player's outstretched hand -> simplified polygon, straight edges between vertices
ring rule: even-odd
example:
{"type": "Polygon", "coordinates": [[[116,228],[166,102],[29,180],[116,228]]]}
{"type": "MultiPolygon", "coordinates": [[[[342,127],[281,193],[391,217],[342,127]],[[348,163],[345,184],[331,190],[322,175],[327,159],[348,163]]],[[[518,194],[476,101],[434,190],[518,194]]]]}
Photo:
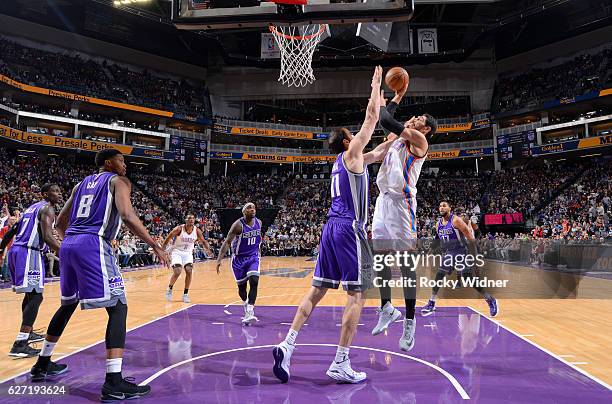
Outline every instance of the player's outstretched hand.
{"type": "Polygon", "coordinates": [[[407,91],[408,87],[408,82],[405,83],[405,84],[400,90],[396,91],[396,95],[403,97],[407,91]]]}
{"type": "Polygon", "coordinates": [[[169,257],[167,252],[158,245],[152,247],[155,254],[158,258],[161,264],[169,268],[169,261],[170,263],[169,257]]]}
{"type": "Polygon", "coordinates": [[[379,89],[381,85],[382,77],[382,71],[383,71],[381,66],[377,66],[374,71],[372,79],[372,85],[371,83],[372,88],[379,89]]]}

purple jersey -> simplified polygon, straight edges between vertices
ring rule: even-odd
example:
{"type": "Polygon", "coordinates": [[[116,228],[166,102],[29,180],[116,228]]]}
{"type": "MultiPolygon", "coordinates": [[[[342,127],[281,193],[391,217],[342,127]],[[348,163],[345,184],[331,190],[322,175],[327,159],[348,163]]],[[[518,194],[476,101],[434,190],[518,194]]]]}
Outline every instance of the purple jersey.
{"type": "Polygon", "coordinates": [[[328,218],[335,218],[350,219],[360,227],[365,228],[368,218],[369,192],[369,177],[366,165],[362,174],[352,173],[345,165],[343,159],[344,153],[340,153],[337,157],[332,169],[331,180],[331,196],[332,200],[331,207],[328,213],[328,218]]]}
{"type": "Polygon", "coordinates": [[[114,195],[110,189],[110,181],[117,175],[109,172],[104,172],[86,177],[78,186],[74,194],[70,220],[66,235],[89,234],[97,235],[109,241],[115,239],[121,225],[121,219],[114,202],[114,195]]]}
{"type": "Polygon", "coordinates": [[[18,232],[14,240],[13,245],[39,250],[42,250],[45,246],[41,233],[40,225],[38,216],[39,212],[44,206],[48,205],[48,201],[43,200],[32,205],[25,211],[19,223],[18,232]]]}
{"type": "Polygon", "coordinates": [[[447,223],[443,225],[443,218],[439,219],[437,226],[437,233],[440,240],[442,249],[448,252],[455,252],[457,253],[465,251],[464,238],[460,233],[452,224],[454,216],[455,214],[451,213],[447,223]]]}
{"type": "Polygon", "coordinates": [[[232,256],[236,257],[259,256],[259,249],[261,241],[261,220],[254,218],[253,226],[248,226],[244,217],[239,220],[242,225],[242,233],[232,241],[232,256]]]}

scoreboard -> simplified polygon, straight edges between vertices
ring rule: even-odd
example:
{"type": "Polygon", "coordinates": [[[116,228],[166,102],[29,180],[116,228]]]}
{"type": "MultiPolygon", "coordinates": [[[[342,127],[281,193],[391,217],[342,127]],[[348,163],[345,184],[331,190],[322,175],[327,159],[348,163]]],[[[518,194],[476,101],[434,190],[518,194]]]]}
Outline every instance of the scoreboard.
{"type": "Polygon", "coordinates": [[[186,138],[178,136],[171,136],[170,143],[170,150],[173,154],[174,161],[178,163],[184,163],[190,165],[206,165],[208,161],[208,149],[207,151],[208,142],[205,140],[190,138],[186,138]]]}
{"type": "Polygon", "coordinates": [[[498,156],[500,161],[507,161],[531,156],[531,150],[536,144],[536,130],[529,130],[527,131],[497,136],[497,146],[498,156]]]}

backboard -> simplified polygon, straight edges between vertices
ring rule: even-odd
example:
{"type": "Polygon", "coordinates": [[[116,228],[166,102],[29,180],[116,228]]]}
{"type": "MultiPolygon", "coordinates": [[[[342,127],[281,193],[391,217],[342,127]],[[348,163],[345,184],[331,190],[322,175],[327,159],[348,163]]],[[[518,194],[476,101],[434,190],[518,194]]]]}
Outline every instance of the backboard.
{"type": "Polygon", "coordinates": [[[414,0],[381,0],[377,1],[349,0],[308,0],[306,5],[296,6],[276,3],[272,1],[248,0],[172,0],[172,21],[180,29],[202,30],[221,29],[233,29],[263,27],[270,25],[333,24],[355,24],[365,22],[384,22],[407,21],[412,17],[414,9],[414,0]]]}

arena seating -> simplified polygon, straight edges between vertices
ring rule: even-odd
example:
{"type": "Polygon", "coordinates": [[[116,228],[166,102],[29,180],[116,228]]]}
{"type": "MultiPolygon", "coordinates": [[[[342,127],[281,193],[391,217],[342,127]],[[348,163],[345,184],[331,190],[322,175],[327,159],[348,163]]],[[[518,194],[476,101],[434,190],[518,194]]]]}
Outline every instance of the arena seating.
{"type": "Polygon", "coordinates": [[[535,68],[530,71],[516,75],[509,75],[499,78],[496,87],[491,109],[492,113],[499,113],[519,110],[527,107],[532,110],[539,108],[547,101],[576,97],[590,92],[612,87],[612,48],[606,48],[594,54],[586,54],[578,55],[568,61],[546,68],[535,68]]]}
{"type": "MultiPolygon", "coordinates": [[[[479,176],[468,170],[452,173],[441,171],[436,175],[424,173],[419,181],[418,206],[418,237],[430,237],[438,216],[438,205],[441,200],[449,200],[456,212],[478,217],[485,213],[523,212],[528,218],[532,214],[542,231],[510,237],[501,234],[484,236],[482,240],[500,254],[515,247],[514,240],[529,240],[540,237],[575,241],[612,238],[610,219],[612,207],[612,173],[609,163],[593,161],[579,164],[555,163],[539,167],[521,167],[515,171],[481,172],[479,176]]],[[[268,255],[310,255],[315,254],[330,202],[329,181],[297,179],[290,176],[260,176],[245,174],[223,177],[216,175],[205,177],[199,174],[176,171],[152,173],[131,168],[129,175],[134,184],[132,202],[149,231],[160,240],[175,226],[182,223],[187,213],[193,213],[216,254],[225,236],[221,231],[215,208],[221,207],[240,208],[245,201],[254,201],[260,208],[271,207],[280,208],[275,222],[268,228],[262,246],[262,253],[268,255]]],[[[0,163],[4,168],[0,183],[0,198],[12,210],[22,210],[40,197],[38,190],[44,182],[57,182],[62,185],[65,199],[78,180],[95,171],[93,167],[70,163],[63,159],[29,154],[23,157],[14,152],[1,150],[0,163]]],[[[120,234],[117,247],[119,254],[140,257],[124,263],[135,267],[153,262],[153,258],[144,246],[124,228],[120,234]]],[[[370,213],[372,215],[378,190],[372,178],[370,213]]],[[[198,256],[203,257],[202,251],[198,250],[198,256]]]]}
{"type": "Polygon", "coordinates": [[[99,62],[93,59],[87,59],[83,55],[67,51],[54,53],[49,51],[24,46],[6,38],[0,37],[0,46],[2,50],[2,59],[0,63],[0,73],[22,83],[28,84],[116,101],[196,115],[200,114],[210,118],[212,113],[208,91],[204,83],[164,77],[148,70],[133,66],[127,67],[107,61],[99,62]]]}

